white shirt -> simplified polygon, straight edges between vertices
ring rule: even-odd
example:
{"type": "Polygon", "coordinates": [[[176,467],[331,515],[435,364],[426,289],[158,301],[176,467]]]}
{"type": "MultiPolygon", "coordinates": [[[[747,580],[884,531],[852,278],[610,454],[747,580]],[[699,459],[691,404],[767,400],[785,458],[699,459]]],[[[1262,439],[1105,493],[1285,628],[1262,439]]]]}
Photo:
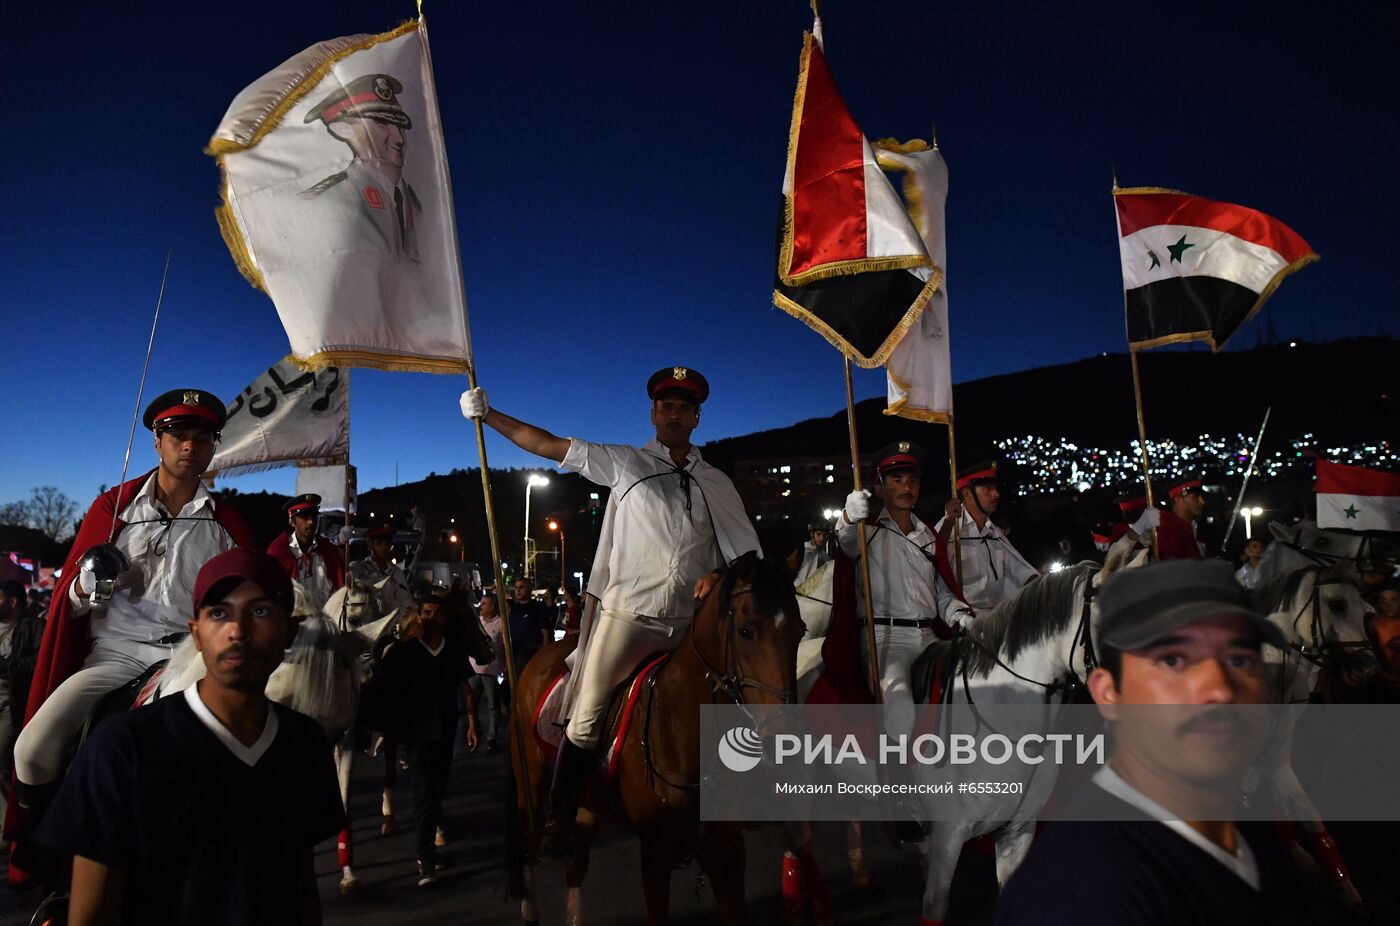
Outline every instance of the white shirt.
{"type": "Polygon", "coordinates": [[[482,628],[487,636],[491,640],[495,657],[488,663],[480,663],[473,658],[468,657],[475,674],[498,676],[503,670],[501,655],[503,651],[502,637],[503,633],[503,623],[499,614],[490,618],[481,620],[482,628]]]}
{"type": "MultiPolygon", "coordinates": [[[[883,511],[879,518],[879,528],[867,525],[873,605],[877,619],[928,620],[941,616],[950,624],[971,619],[965,605],[956,598],[938,575],[924,551],[933,556],[936,537],[926,524],[911,513],[912,530],[905,536],[887,511],[883,511]]],[[[847,523],[843,515],[837,534],[838,543],[847,557],[857,561],[860,553],[858,525],[847,523]]],[[[857,616],[865,617],[865,604],[861,572],[857,567],[855,579],[857,616]]]]}
{"type": "MultiPolygon", "coordinates": [[[[701,459],[698,449],[690,447],[684,469],[676,468],[667,449],[655,438],[641,448],[572,440],[561,466],[611,490],[604,541],[600,540],[599,560],[606,555],[603,588],[589,588],[607,611],[676,619],[690,618],[695,610],[694,587],[699,578],[749,550],[759,550],[758,538],[729,479],[701,459]]],[[[593,576],[599,577],[597,561],[593,576]]]]}
{"type": "Polygon", "coordinates": [[[295,574],[293,578],[302,588],[304,594],[316,613],[320,613],[330,595],[335,591],[322,558],[316,551],[317,543],[326,543],[323,539],[313,535],[310,550],[304,553],[301,548],[294,530],[289,537],[289,545],[295,561],[295,574]]]}
{"type": "Polygon", "coordinates": [[[1260,579],[1260,567],[1246,562],[1236,571],[1235,576],[1236,580],[1245,588],[1251,590],[1255,589],[1260,579]]]}
{"type": "MultiPolygon", "coordinates": [[[[117,639],[150,644],[173,633],[188,633],[193,601],[193,589],[199,571],[211,558],[237,545],[224,527],[214,520],[214,501],[201,483],[192,499],[172,518],[156,498],[156,477],[154,473],[119,516],[124,525],[116,539],[116,546],[127,556],[133,568],[124,576],[125,587],[119,589],[102,609],[92,610],[91,632],[94,639],[117,639]]],[[[91,608],[90,600],[78,597],[76,580],[68,592],[76,614],[87,613],[91,608]]]]}
{"type": "MultiPolygon", "coordinates": [[[[1038,573],[1016,550],[997,526],[988,518],[980,530],[970,514],[964,509],[959,524],[962,592],[967,601],[980,613],[991,609],[1012,596],[1038,573]]],[[[950,536],[948,554],[956,576],[957,564],[951,562],[956,556],[953,542],[950,536]]],[[[941,531],[947,520],[946,516],[939,521],[934,530],[941,531]]]]}
{"type": "Polygon", "coordinates": [[[1184,821],[1176,819],[1176,815],[1148,797],[1121,778],[1110,766],[1106,765],[1093,775],[1093,782],[1108,793],[1133,806],[1164,825],[1204,851],[1238,876],[1257,892],[1262,888],[1256,858],[1242,834],[1236,831],[1236,851],[1232,854],[1207,838],[1184,821]]]}
{"type": "Polygon", "coordinates": [[[794,586],[799,586],[826,563],[830,561],[831,557],[824,548],[818,548],[809,541],[803,546],[803,557],[798,569],[794,582],[794,586]]]}
{"type": "Polygon", "coordinates": [[[250,746],[246,746],[215,717],[199,696],[197,683],[185,689],[183,695],[197,718],[241,761],[250,767],[255,765],[275,739],[278,729],[278,722],[276,712],[271,703],[267,703],[267,712],[263,731],[257,740],[250,746]]]}

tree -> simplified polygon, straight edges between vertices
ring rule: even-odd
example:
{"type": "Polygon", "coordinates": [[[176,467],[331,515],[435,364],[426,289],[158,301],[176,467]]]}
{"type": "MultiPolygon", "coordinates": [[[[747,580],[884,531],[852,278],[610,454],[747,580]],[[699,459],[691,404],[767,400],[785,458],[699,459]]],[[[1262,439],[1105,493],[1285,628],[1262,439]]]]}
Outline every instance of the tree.
{"type": "Polygon", "coordinates": [[[26,523],[52,539],[57,540],[67,539],[73,535],[78,511],[77,503],[53,486],[41,486],[33,488],[29,502],[22,503],[27,510],[28,518],[26,523]]]}
{"type": "Polygon", "coordinates": [[[30,526],[30,512],[26,502],[12,502],[0,505],[0,525],[15,526],[30,526]]]}

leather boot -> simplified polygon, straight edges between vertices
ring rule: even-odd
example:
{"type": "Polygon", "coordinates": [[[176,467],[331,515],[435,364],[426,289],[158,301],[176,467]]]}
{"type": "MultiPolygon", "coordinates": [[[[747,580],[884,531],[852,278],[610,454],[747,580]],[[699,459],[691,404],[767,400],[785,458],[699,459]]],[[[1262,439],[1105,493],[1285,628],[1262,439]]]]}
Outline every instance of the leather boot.
{"type": "Polygon", "coordinates": [[[60,781],[36,786],[15,780],[19,833],[12,859],[16,866],[28,872],[44,886],[57,890],[62,889],[67,883],[66,867],[61,857],[36,842],[34,836],[59,790],[60,781]]]}
{"type": "Polygon", "coordinates": [[[574,828],[583,787],[596,769],[597,759],[595,751],[582,748],[564,736],[555,763],[549,798],[550,807],[540,848],[540,861],[552,865],[565,865],[572,856],[574,828]]]}

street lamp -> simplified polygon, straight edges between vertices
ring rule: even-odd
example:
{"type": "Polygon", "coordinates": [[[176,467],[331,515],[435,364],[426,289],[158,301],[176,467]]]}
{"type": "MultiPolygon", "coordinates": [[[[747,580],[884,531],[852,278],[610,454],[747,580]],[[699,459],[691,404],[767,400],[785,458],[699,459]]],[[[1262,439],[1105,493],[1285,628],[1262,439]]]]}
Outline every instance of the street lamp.
{"type": "Polygon", "coordinates": [[[566,548],[565,543],[565,532],[558,521],[551,519],[547,524],[549,531],[558,531],[560,539],[560,558],[559,562],[560,572],[560,585],[562,590],[566,562],[565,553],[566,548]]]}
{"type": "Polygon", "coordinates": [[[583,583],[584,573],[580,571],[573,572],[573,577],[577,579],[579,584],[579,594],[582,595],[584,590],[584,581],[583,583]]]}
{"type": "MultiPolygon", "coordinates": [[[[455,546],[459,541],[459,536],[455,533],[451,533],[448,538],[449,543],[455,546]]],[[[465,560],[465,549],[463,545],[459,550],[459,561],[464,562],[465,560]]]]}
{"type": "Polygon", "coordinates": [[[1244,514],[1246,526],[1245,528],[1247,540],[1252,539],[1252,517],[1263,515],[1263,509],[1258,506],[1248,508],[1243,508],[1242,513],[1244,514]]]}
{"type": "Polygon", "coordinates": [[[534,569],[534,555],[533,542],[530,536],[530,498],[531,490],[535,487],[543,487],[549,485],[549,478],[539,474],[532,474],[528,477],[525,498],[525,512],[524,531],[525,551],[524,572],[527,577],[533,577],[534,569]]]}

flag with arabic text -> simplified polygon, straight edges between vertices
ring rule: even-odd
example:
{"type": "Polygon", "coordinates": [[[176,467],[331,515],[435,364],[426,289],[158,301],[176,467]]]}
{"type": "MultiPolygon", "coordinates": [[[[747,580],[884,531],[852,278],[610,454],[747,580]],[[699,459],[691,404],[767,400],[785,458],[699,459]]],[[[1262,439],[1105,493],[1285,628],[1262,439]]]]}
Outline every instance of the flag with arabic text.
{"type": "Polygon", "coordinates": [[[343,464],[347,459],[349,443],[349,403],[348,374],[333,366],[313,371],[303,370],[288,356],[260,375],[227,405],[228,415],[215,456],[209,468],[209,475],[227,476],[260,471],[293,464],[316,465],[343,464]]]}

